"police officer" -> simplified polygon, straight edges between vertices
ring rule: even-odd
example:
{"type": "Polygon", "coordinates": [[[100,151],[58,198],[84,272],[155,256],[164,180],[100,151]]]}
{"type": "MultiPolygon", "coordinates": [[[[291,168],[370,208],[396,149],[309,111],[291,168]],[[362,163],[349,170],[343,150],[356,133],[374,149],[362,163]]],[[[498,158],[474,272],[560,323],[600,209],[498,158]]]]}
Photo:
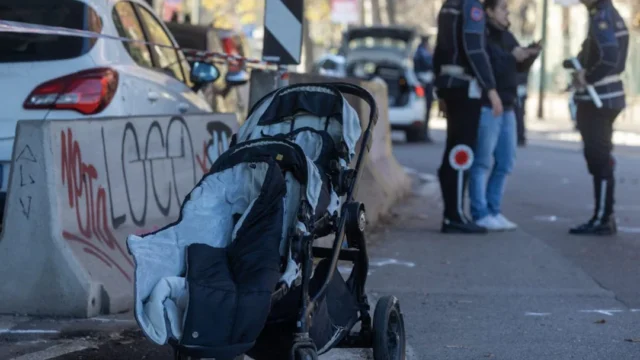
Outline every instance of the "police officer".
{"type": "MultiPolygon", "coordinates": [[[[610,0],[580,0],[589,10],[589,30],[587,39],[583,43],[578,59],[585,70],[574,73],[574,83],[579,90],[575,93],[577,125],[584,143],[584,154],[589,172],[593,177],[595,208],[592,218],[587,222],[569,230],[571,234],[613,235],[617,232],[614,214],[614,190],[615,184],[614,171],[615,161],[611,154],[613,126],[615,119],[626,106],[624,86],[619,75],[624,71],[627,57],[629,37],[628,30],[622,18],[610,0]],[[604,105],[599,109],[584,88],[588,84],[592,85],[604,105]]],[[[565,60],[564,67],[572,67],[569,60],[565,60]]]]}
{"type": "Polygon", "coordinates": [[[435,86],[441,110],[447,115],[447,139],[441,165],[438,172],[444,205],[444,215],[441,232],[474,233],[484,233],[488,230],[475,224],[464,214],[463,198],[468,178],[466,173],[462,182],[458,181],[458,174],[450,162],[450,153],[456,145],[465,145],[473,150],[477,137],[481,106],[482,91],[486,91],[495,116],[500,115],[503,111],[501,102],[495,87],[495,81],[485,46],[486,41],[485,14],[481,3],[477,0],[445,0],[438,16],[438,31],[436,47],[434,53],[434,68],[436,75],[435,86]]]}

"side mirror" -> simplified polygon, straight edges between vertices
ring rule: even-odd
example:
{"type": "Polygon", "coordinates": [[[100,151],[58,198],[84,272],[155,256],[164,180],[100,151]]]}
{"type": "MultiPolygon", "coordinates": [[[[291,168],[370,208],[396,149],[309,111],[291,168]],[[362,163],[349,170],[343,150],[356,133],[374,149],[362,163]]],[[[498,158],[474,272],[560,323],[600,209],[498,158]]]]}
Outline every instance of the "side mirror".
{"type": "Polygon", "coordinates": [[[215,82],[220,76],[220,72],[218,68],[213,64],[204,62],[193,62],[190,77],[192,82],[194,83],[192,90],[197,92],[200,89],[207,84],[215,82]]]}
{"type": "Polygon", "coordinates": [[[225,83],[226,82],[228,86],[240,86],[246,84],[249,80],[250,77],[247,71],[243,70],[242,70],[231,72],[227,72],[225,79],[225,83]]]}

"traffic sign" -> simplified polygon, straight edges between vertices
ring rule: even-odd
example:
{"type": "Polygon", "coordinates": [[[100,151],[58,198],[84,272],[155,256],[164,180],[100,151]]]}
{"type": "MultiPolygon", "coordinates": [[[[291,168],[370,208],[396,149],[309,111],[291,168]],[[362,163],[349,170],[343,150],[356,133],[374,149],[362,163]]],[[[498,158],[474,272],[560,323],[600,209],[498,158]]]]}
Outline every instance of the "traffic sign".
{"type": "Polygon", "coordinates": [[[450,152],[449,157],[449,161],[452,168],[459,171],[464,171],[470,168],[473,162],[474,157],[472,149],[468,146],[463,144],[459,144],[454,147],[450,152]]]}
{"type": "Polygon", "coordinates": [[[265,7],[263,52],[262,57],[264,61],[275,63],[282,65],[299,65],[301,61],[302,47],[302,23],[304,20],[304,0],[266,0],[265,7]]]}

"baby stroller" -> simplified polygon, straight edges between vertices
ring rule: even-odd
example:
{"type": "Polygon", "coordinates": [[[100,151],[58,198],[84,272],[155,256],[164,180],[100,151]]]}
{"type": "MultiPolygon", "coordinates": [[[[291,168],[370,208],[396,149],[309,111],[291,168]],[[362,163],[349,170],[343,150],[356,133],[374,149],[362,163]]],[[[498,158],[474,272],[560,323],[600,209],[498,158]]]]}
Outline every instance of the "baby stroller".
{"type": "Polygon", "coordinates": [[[245,354],[256,360],[316,360],[319,355],[337,347],[373,348],[374,359],[405,359],[405,330],[398,300],[392,295],[379,299],[372,320],[365,286],[368,270],[368,258],[365,237],[366,218],[364,205],[354,199],[365,155],[370,150],[372,129],[379,117],[374,98],[363,88],[347,83],[325,84],[297,84],[278,89],[266,95],[250,110],[247,120],[233,137],[229,149],[216,160],[209,171],[184,200],[178,221],[146,236],[129,235],[127,244],[135,262],[135,317],[145,336],[159,345],[169,344],[175,349],[175,359],[212,358],[222,360],[242,358],[245,354]],[[363,133],[357,114],[342,94],[360,97],[370,105],[370,118],[363,133]],[[346,281],[336,272],[339,261],[350,261],[354,267],[346,281]],[[314,240],[335,233],[332,248],[314,247],[314,240]],[[360,139],[360,152],[355,151],[360,139]]]}

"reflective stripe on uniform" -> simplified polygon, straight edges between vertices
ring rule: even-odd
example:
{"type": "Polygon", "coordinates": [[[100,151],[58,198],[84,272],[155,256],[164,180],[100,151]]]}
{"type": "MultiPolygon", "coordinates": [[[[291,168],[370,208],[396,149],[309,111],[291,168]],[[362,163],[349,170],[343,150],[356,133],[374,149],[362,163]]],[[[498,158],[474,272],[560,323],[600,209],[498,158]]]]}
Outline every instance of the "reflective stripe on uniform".
{"type": "Polygon", "coordinates": [[[456,65],[446,64],[448,65],[442,65],[440,73],[442,75],[447,75],[456,78],[468,81],[473,81],[474,77],[467,74],[466,74],[465,70],[462,66],[456,65]]]}
{"type": "Polygon", "coordinates": [[[617,75],[613,75],[607,76],[600,80],[592,84],[595,87],[606,85],[617,82],[622,81],[622,80],[619,74],[615,74],[617,75]]]}

